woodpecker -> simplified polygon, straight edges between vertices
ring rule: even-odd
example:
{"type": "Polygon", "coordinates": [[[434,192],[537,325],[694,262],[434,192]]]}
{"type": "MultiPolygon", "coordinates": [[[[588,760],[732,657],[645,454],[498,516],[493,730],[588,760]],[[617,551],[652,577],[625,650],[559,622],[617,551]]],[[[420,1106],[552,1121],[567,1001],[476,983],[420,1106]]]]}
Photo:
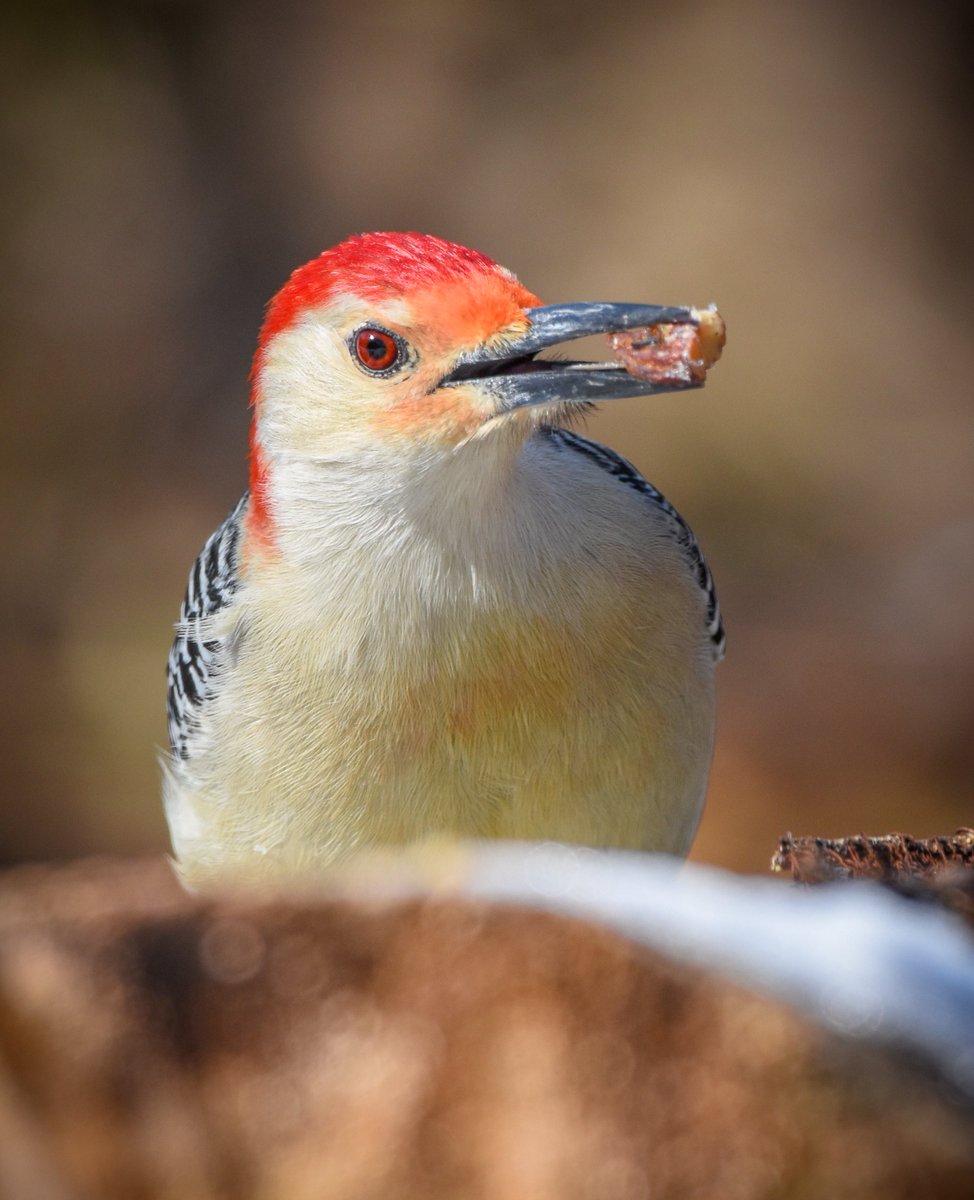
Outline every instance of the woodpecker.
{"type": "Polygon", "coordinates": [[[569,428],[593,401],[675,389],[635,378],[617,364],[538,359],[538,352],[585,335],[689,318],[688,310],[639,304],[585,303],[544,306],[513,274],[479,252],[416,232],[356,235],[299,268],[269,304],[253,364],[250,486],[193,564],[168,666],[169,755],[164,762],[164,801],[178,868],[189,883],[314,871],[361,849],[436,835],[551,840],[686,853],[703,806],[714,730],[714,670],[725,642],[712,578],[689,527],[669,502],[621,456],[569,428]]]}

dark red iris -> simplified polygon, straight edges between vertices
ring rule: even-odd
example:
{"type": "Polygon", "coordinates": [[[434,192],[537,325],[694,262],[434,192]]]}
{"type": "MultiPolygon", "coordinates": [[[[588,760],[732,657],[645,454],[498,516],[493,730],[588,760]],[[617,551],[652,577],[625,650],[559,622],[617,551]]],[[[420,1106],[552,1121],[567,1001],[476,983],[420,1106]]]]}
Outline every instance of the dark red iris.
{"type": "Polygon", "coordinates": [[[362,365],[373,371],[383,371],[394,365],[399,357],[400,349],[395,338],[383,330],[368,328],[360,331],[355,337],[355,352],[362,365]]]}

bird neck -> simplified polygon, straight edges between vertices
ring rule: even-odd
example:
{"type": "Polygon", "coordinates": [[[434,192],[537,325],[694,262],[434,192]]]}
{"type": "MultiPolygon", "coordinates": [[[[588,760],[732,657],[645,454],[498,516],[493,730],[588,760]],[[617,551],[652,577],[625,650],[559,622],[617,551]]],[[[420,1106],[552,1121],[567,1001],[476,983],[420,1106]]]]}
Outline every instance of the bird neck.
{"type": "Polygon", "coordinates": [[[457,446],[371,447],[352,456],[316,457],[264,452],[256,529],[250,529],[256,552],[281,558],[307,573],[333,572],[335,561],[350,562],[360,555],[394,558],[421,544],[431,553],[467,552],[470,547],[505,538],[505,526],[516,518],[526,470],[523,433],[500,430],[457,446]],[[261,533],[271,528],[272,540],[261,533]]]}

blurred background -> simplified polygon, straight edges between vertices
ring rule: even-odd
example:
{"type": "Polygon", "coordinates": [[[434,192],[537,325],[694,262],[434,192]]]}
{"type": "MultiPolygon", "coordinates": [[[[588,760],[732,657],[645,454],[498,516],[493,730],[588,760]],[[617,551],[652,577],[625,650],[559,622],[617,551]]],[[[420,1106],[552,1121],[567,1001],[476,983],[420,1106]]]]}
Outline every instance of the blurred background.
{"type": "Polygon", "coordinates": [[[473,5],[452,0],[344,4],[291,0],[127,0],[32,4],[9,1],[0,20],[2,474],[0,585],[0,858],[3,862],[164,848],[156,753],[164,741],[164,661],[190,561],[244,487],[249,362],[264,304],[294,267],[355,230],[417,228],[474,246],[509,266],[543,299],[718,303],[729,325],[728,350],[705,391],[606,406],[586,430],[632,457],[692,523],[717,578],[730,641],[720,678],[720,726],[710,796],[694,858],[763,872],[779,834],[945,833],[974,820],[974,621],[974,406],[971,399],[973,22],[967,5],[724,0],[575,6],[543,1],[473,5]]]}

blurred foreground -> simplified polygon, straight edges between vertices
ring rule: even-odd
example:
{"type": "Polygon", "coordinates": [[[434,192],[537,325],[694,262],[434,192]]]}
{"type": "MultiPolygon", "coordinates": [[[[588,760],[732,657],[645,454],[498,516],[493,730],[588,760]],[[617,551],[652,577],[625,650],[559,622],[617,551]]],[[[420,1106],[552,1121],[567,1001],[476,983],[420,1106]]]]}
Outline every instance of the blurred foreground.
{"type": "Polygon", "coordinates": [[[0,878],[0,1198],[70,1200],[75,1196],[256,1200],[476,1197],[548,1200],[785,1200],[795,1197],[967,1200],[974,1163],[974,1064],[970,1059],[974,947],[962,926],[861,885],[794,894],[701,871],[675,876],[674,864],[634,855],[580,857],[575,885],[595,882],[588,899],[639,924],[645,905],[627,902],[628,889],[676,906],[672,956],[582,921],[483,899],[528,892],[540,876],[539,904],[582,909],[565,851],[492,849],[471,858],[474,897],[448,889],[396,901],[372,893],[191,899],[160,861],[92,862],[54,870],[22,868],[0,878]],[[687,965],[682,947],[729,921],[737,946],[758,961],[753,990],[727,981],[723,963],[687,965]],[[805,983],[798,1010],[770,998],[778,969],[805,983]],[[916,1042],[909,1056],[888,1039],[898,1027],[916,1042]],[[758,895],[769,888],[786,901],[779,913],[758,895]],[[937,1056],[969,1089],[955,1089],[937,1056]]]}

